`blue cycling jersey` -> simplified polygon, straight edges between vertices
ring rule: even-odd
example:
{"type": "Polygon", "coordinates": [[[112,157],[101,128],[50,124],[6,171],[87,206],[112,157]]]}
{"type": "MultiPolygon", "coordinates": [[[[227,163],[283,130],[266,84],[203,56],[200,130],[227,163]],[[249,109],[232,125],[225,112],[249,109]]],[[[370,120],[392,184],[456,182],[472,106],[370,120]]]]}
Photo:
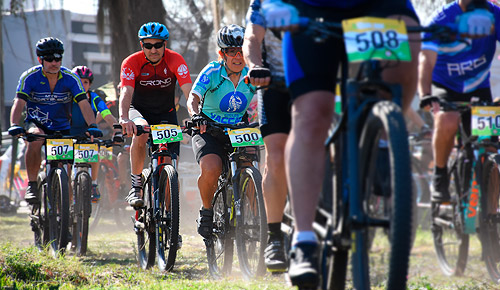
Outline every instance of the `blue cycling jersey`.
{"type": "Polygon", "coordinates": [[[33,121],[47,129],[56,131],[70,129],[70,113],[72,100],[79,101],[85,92],[82,84],[79,78],[68,69],[61,66],[58,79],[53,92],[51,92],[49,82],[42,70],[42,66],[40,65],[31,68],[23,73],[19,80],[16,97],[27,101],[27,112],[26,121],[33,121]]]}
{"type": "MultiPolygon", "coordinates": [[[[500,21],[496,21],[495,26],[495,33],[486,37],[475,39],[464,39],[450,43],[440,43],[439,40],[427,41],[422,44],[422,50],[432,50],[438,53],[437,59],[432,76],[432,80],[454,91],[461,93],[468,93],[480,88],[490,88],[490,68],[496,49],[496,41],[500,39],[500,21]]],[[[455,22],[456,17],[464,13],[456,1],[444,6],[434,14],[429,24],[437,24],[441,25],[455,22]]],[[[488,2],[490,12],[494,14],[495,19],[500,19],[500,8],[488,2]]],[[[424,34],[424,39],[432,35],[424,34]]]]}
{"type": "Polygon", "coordinates": [[[303,2],[314,6],[327,7],[348,8],[354,7],[367,2],[370,0],[351,0],[347,1],[343,0],[302,0],[303,2]]]}
{"type": "MultiPolygon", "coordinates": [[[[83,115],[79,106],[76,102],[73,102],[72,109],[70,134],[75,135],[79,135],[85,133],[88,127],[83,115]]],[[[104,118],[111,113],[106,104],[99,96],[96,92],[89,92],[90,96],[90,99],[87,98],[95,115],[97,115],[97,112],[100,112],[102,117],[104,118]]]]}
{"type": "Polygon", "coordinates": [[[233,84],[227,74],[226,68],[219,62],[213,61],[208,64],[200,73],[195,81],[191,92],[199,97],[201,101],[201,112],[216,122],[226,124],[235,124],[241,121],[243,116],[246,112],[255,92],[255,87],[250,84],[244,84],[244,78],[248,72],[248,66],[242,70],[239,81],[236,87],[233,84]]]}

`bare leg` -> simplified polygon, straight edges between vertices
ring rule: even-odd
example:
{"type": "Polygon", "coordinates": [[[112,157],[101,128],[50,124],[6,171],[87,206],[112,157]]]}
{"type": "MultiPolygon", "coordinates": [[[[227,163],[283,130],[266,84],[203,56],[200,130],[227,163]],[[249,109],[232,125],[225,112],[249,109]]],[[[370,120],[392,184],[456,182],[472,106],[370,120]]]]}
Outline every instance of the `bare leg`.
{"type": "Polygon", "coordinates": [[[315,211],[319,197],[324,171],[324,158],[325,154],[324,143],[333,118],[334,106],[334,93],[326,91],[314,91],[301,96],[295,100],[292,106],[292,126],[290,135],[287,141],[285,153],[286,171],[288,185],[291,194],[293,211],[295,218],[295,227],[297,231],[312,231],[312,225],[315,215],[315,211]]]}

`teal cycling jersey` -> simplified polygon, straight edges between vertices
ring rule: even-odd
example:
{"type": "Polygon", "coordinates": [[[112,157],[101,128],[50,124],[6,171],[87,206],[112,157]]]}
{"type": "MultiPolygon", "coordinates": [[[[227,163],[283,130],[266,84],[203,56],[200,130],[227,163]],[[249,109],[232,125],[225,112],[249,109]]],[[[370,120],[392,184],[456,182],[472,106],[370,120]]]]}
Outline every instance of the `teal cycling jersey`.
{"type": "Polygon", "coordinates": [[[226,124],[235,124],[241,121],[243,116],[249,106],[255,92],[255,87],[244,82],[244,78],[247,74],[249,69],[246,66],[242,71],[236,88],[229,78],[226,69],[221,62],[212,61],[200,73],[195,81],[191,92],[199,97],[201,101],[201,112],[216,122],[226,124]]]}

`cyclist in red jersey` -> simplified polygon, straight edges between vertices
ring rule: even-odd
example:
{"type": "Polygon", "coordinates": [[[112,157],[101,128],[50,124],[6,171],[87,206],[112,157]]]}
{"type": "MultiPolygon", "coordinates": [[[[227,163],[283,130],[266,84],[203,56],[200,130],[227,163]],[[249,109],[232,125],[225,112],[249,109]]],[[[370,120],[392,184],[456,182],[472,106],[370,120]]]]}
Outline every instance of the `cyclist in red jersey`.
{"type": "MultiPolygon", "coordinates": [[[[179,54],[165,47],[170,33],[164,25],[157,22],[149,22],[140,27],[138,34],[142,50],[131,55],[123,61],[121,69],[121,83],[119,115],[124,135],[133,136],[131,147],[131,173],[132,185],[127,200],[132,207],[140,207],[144,205],[141,192],[142,188],[141,174],[143,167],[146,151],[146,143],[148,139],[148,134],[136,136],[136,125],[149,125],[160,124],[162,120],[172,124],[177,124],[177,120],[174,100],[175,88],[177,80],[185,96],[188,96],[192,86],[189,70],[183,57],[179,54]]],[[[173,143],[168,149],[173,153],[179,154],[179,143],[173,143]]]]}

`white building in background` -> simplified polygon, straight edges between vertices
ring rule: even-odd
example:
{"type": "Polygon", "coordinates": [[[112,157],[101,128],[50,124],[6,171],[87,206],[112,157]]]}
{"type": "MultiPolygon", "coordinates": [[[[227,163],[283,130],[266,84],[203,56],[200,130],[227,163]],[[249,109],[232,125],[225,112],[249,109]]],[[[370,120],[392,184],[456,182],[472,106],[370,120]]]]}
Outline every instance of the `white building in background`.
{"type": "Polygon", "coordinates": [[[102,45],[100,45],[97,34],[96,17],[92,15],[79,14],[64,10],[40,10],[36,11],[25,12],[26,20],[18,16],[8,15],[3,15],[3,37],[4,85],[3,90],[5,97],[6,112],[10,111],[20,75],[29,68],[39,64],[36,58],[35,44],[40,38],[51,36],[56,37],[64,42],[65,51],[63,59],[63,66],[71,68],[77,65],[85,65],[90,67],[95,75],[93,86],[95,88],[110,81],[111,63],[109,29],[106,30],[102,45]]]}

